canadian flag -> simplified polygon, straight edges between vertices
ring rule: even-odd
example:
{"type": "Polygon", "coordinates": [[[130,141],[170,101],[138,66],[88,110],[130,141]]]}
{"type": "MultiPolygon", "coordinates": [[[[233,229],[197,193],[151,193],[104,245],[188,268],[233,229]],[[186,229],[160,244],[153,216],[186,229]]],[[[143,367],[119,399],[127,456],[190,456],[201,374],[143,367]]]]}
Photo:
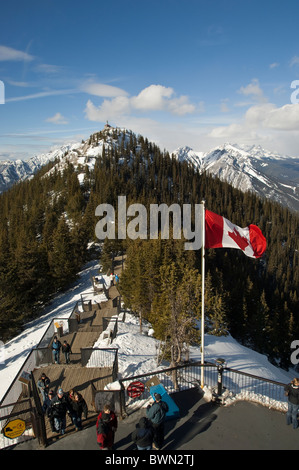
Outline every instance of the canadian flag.
{"type": "Polygon", "coordinates": [[[266,249],[267,244],[266,240],[261,231],[257,226],[252,224],[245,228],[241,228],[235,225],[225,218],[207,210],[205,212],[205,248],[231,248],[240,249],[248,256],[254,258],[258,258],[262,256],[266,249]]]}

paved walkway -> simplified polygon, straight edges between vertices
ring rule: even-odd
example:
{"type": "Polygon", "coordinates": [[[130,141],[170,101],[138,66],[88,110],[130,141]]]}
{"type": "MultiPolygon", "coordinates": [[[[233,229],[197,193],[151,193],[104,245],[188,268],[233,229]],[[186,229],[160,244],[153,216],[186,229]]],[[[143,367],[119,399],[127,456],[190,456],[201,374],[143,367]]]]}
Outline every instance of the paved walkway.
{"type": "MultiPolygon", "coordinates": [[[[175,450],[183,451],[208,450],[299,450],[299,429],[293,430],[291,426],[286,426],[285,414],[265,407],[247,402],[238,402],[227,407],[204,401],[199,390],[194,389],[172,395],[182,413],[180,419],[166,422],[165,429],[165,439],[164,452],[175,450]]],[[[96,441],[95,424],[80,432],[61,438],[48,446],[45,450],[99,450],[96,441]]],[[[115,446],[115,451],[130,451],[134,449],[130,436],[141,416],[145,416],[145,410],[143,409],[120,421],[116,435],[115,446]]],[[[37,440],[32,440],[14,447],[15,450],[34,450],[39,449],[37,440]]],[[[116,452],[118,456],[122,452],[116,452]]]]}

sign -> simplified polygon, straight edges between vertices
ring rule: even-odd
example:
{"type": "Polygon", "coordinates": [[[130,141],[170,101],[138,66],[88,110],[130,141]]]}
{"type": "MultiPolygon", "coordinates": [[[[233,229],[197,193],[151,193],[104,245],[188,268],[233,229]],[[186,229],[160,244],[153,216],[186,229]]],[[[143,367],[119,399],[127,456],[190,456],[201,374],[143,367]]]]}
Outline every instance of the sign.
{"type": "Polygon", "coordinates": [[[130,397],[135,398],[139,397],[144,392],[144,388],[145,388],[143,383],[139,381],[135,381],[130,384],[127,389],[127,392],[130,397]]]}
{"type": "Polygon", "coordinates": [[[6,437],[12,439],[16,438],[22,435],[24,432],[26,428],[26,424],[24,420],[20,419],[16,419],[11,421],[4,427],[3,432],[5,436],[6,437]]]}
{"type": "Polygon", "coordinates": [[[18,380],[23,383],[27,385],[29,385],[30,381],[30,379],[31,375],[28,372],[24,371],[23,371],[18,380]]]}

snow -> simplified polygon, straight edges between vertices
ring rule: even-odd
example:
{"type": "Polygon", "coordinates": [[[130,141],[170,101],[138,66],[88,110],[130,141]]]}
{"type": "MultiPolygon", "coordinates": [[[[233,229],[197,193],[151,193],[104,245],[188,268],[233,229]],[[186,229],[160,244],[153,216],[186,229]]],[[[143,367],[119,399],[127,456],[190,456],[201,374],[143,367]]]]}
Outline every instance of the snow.
{"type": "MultiPolygon", "coordinates": [[[[90,276],[97,275],[100,267],[98,263],[94,261],[87,264],[80,274],[77,282],[66,292],[57,296],[45,310],[43,315],[38,319],[27,324],[23,332],[5,344],[0,350],[0,400],[2,399],[30,352],[40,341],[50,322],[54,319],[69,317],[77,301],[83,296],[84,300],[94,299],[101,302],[101,297],[93,296],[90,276]]],[[[110,345],[110,339],[104,338],[102,333],[94,347],[105,347],[118,348],[118,358],[120,379],[159,370],[168,366],[157,364],[157,353],[159,346],[159,341],[154,338],[151,325],[145,322],[142,333],[140,333],[139,319],[130,313],[126,312],[125,320],[118,323],[118,333],[114,341],[110,345]]],[[[269,363],[266,357],[241,345],[230,336],[224,337],[218,337],[205,334],[205,360],[211,362],[220,357],[225,359],[227,367],[279,382],[287,383],[293,378],[293,374],[280,369],[269,363]]],[[[191,360],[201,360],[200,348],[192,347],[190,351],[191,360]]],[[[108,285],[109,279],[103,275],[104,280],[108,285]]],[[[118,383],[109,385],[117,388],[118,383]]]]}

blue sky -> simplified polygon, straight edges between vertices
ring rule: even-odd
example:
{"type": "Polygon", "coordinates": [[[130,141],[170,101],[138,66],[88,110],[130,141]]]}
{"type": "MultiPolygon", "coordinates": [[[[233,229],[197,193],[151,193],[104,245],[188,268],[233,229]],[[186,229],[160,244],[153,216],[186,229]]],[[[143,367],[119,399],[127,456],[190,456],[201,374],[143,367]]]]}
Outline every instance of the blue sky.
{"type": "Polygon", "coordinates": [[[171,152],[180,146],[188,145],[197,151],[206,151],[225,142],[262,145],[265,149],[295,156],[299,155],[299,35],[298,21],[299,5],[297,0],[283,2],[274,0],[126,0],[105,1],[101,0],[25,0],[11,0],[1,4],[0,27],[0,80],[4,86],[5,102],[0,105],[0,159],[26,158],[67,142],[85,140],[91,133],[102,129],[107,119],[111,125],[128,128],[137,134],[141,134],[171,152]]]}

